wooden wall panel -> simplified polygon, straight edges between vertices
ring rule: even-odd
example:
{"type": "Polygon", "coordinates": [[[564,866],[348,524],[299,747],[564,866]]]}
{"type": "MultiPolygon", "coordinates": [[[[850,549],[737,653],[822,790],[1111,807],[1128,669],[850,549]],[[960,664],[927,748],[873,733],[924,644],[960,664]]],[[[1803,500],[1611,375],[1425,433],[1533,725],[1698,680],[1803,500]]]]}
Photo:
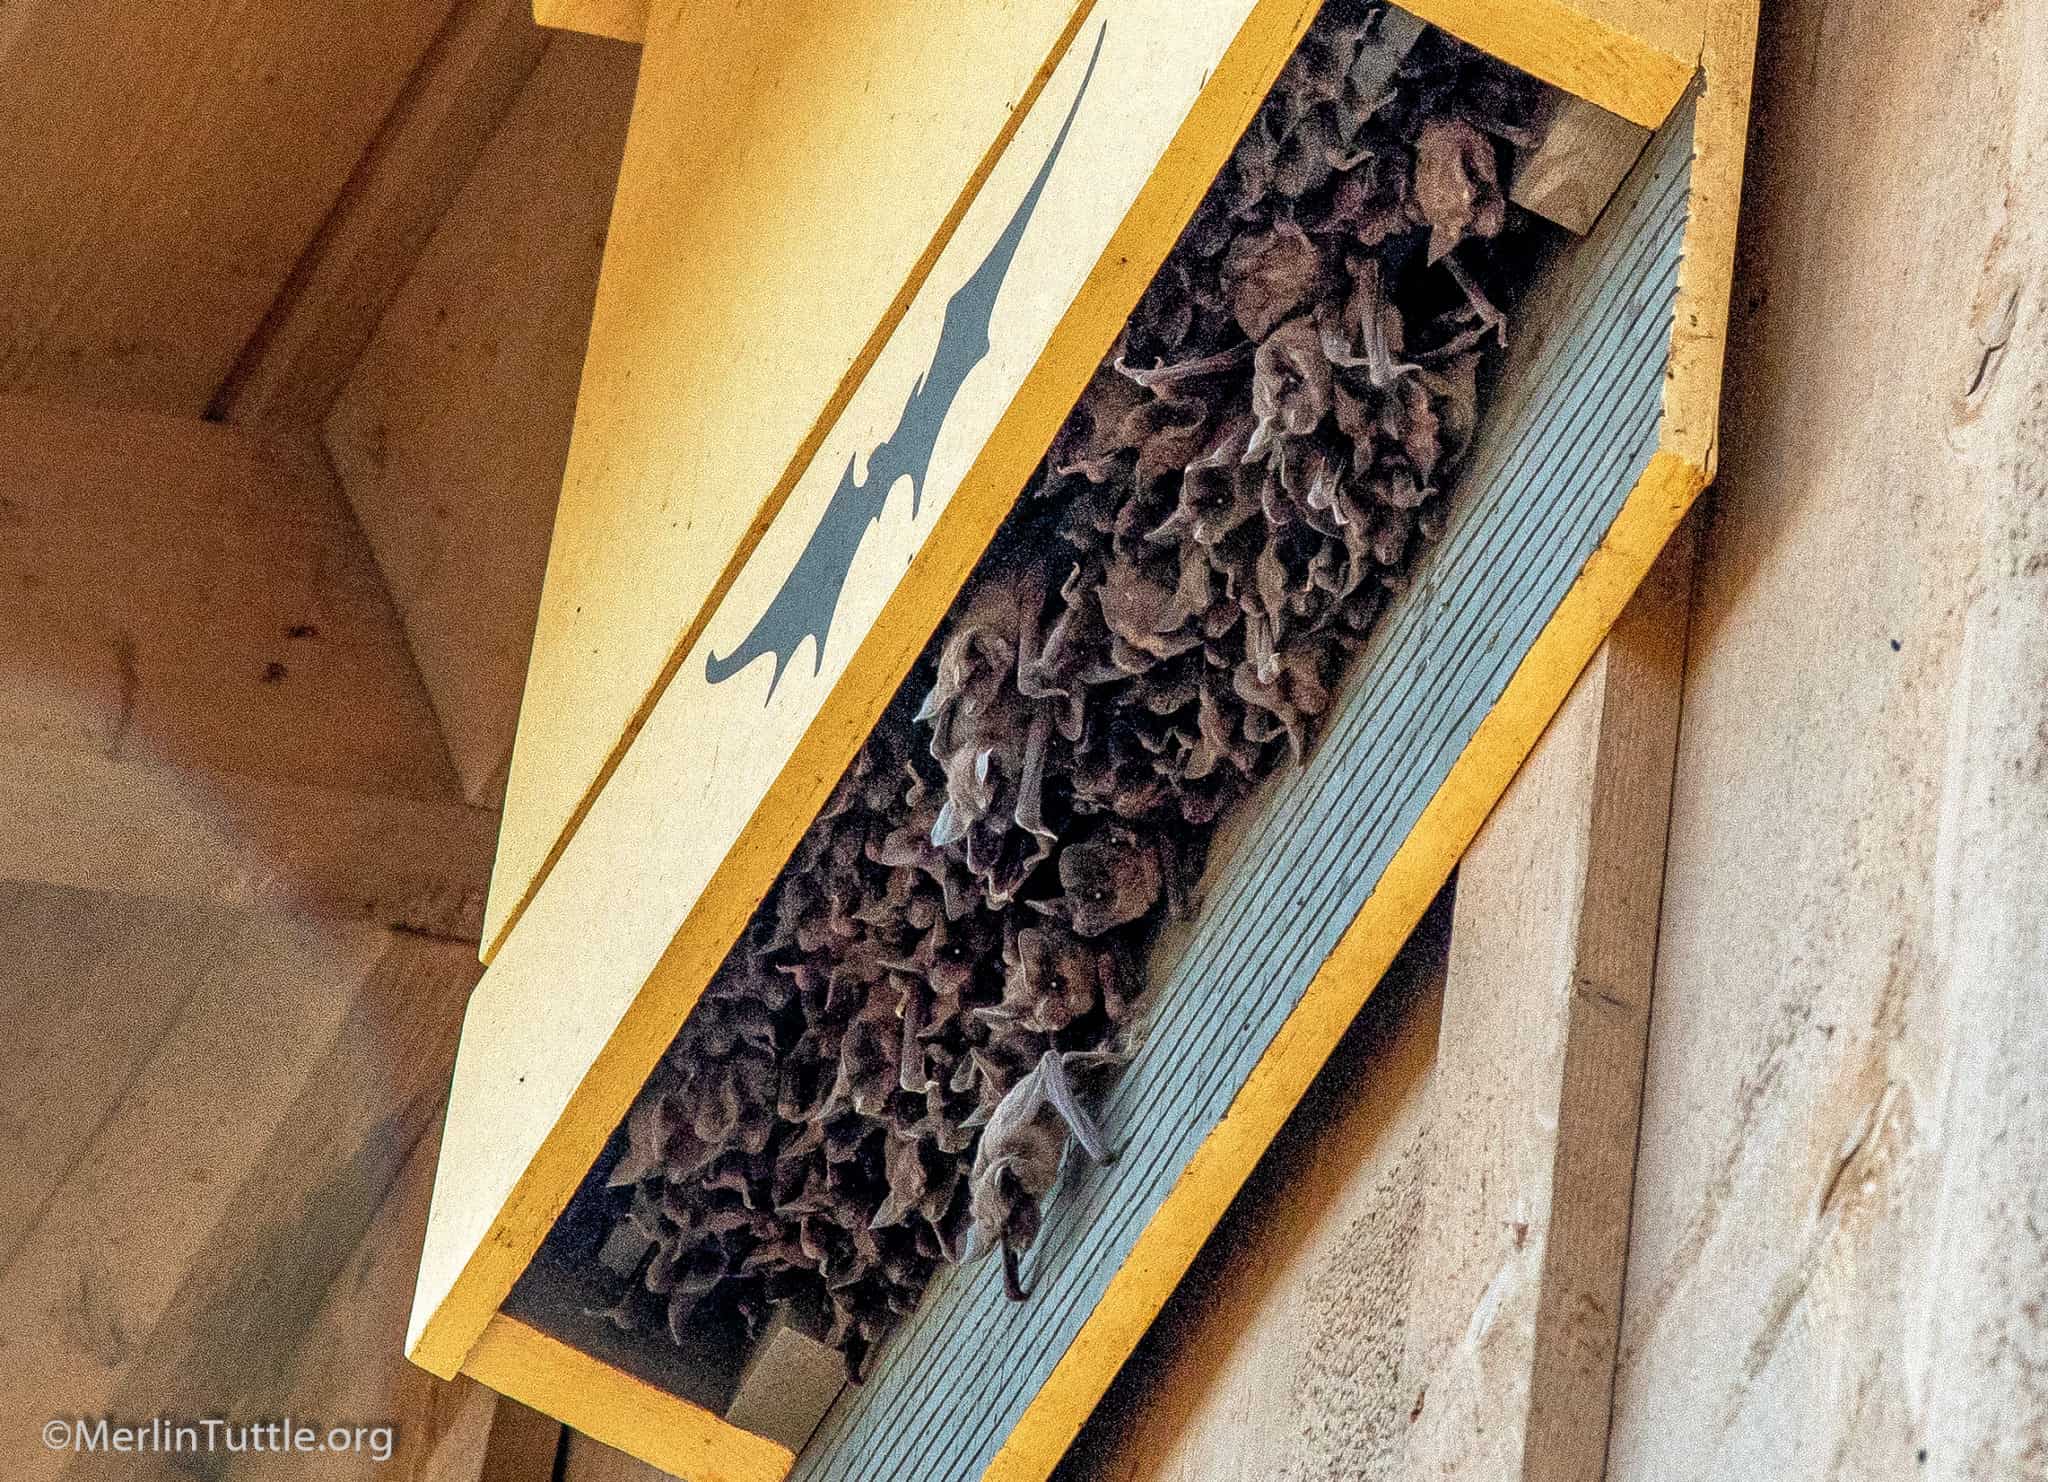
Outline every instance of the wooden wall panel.
{"type": "Polygon", "coordinates": [[[0,22],[0,322],[0,390],[83,397],[95,402],[192,415],[204,410],[302,254],[450,8],[450,0],[355,0],[346,4],[290,5],[244,0],[189,6],[105,0],[15,0],[0,22]]]}
{"type": "Polygon", "coordinates": [[[454,778],[378,573],[318,452],[298,442],[172,418],[96,411],[7,397],[0,400],[0,487],[9,538],[0,553],[0,628],[8,684],[0,693],[0,742],[37,749],[73,750],[283,783],[311,781],[358,792],[430,797],[449,796],[454,778]]]}
{"type": "Polygon", "coordinates": [[[1730,1477],[2016,1479],[2048,1475],[2048,1016],[2048,935],[2040,864],[2048,855],[2048,95],[2048,7],[2035,0],[1859,9],[1798,0],[1766,10],[1719,489],[1705,540],[1678,766],[1609,1477],[1618,1482],[1686,1482],[1730,1477]]]}
{"type": "Polygon", "coordinates": [[[325,443],[385,575],[468,797],[492,804],[502,792],[567,451],[598,272],[637,74],[637,51],[618,42],[567,34],[550,36],[538,65],[386,312],[325,423],[325,443]]]}
{"type": "MultiPolygon", "coordinates": [[[[68,1459],[34,1444],[41,1422],[56,1415],[273,1414],[341,1275],[414,1151],[433,1129],[464,999],[478,972],[469,946],[362,926],[232,911],[190,912],[166,931],[163,908],[147,902],[134,912],[45,887],[1,886],[11,942],[29,972],[9,979],[15,1032],[64,1047],[88,1066],[104,1049],[112,1065],[83,1098],[90,1124],[42,1115],[47,1096],[9,1105],[4,1162],[37,1171],[13,1237],[0,1254],[0,1302],[10,1314],[0,1344],[0,1449],[9,1477],[53,1477],[68,1459]],[[124,985],[141,1032],[88,1012],[99,987],[78,982],[77,959],[133,954],[150,942],[163,949],[124,985]]],[[[173,1458],[79,1460],[67,1476],[179,1476],[173,1458]]],[[[383,1373],[397,1375],[396,1330],[387,1335],[383,1373]]]]}
{"type": "Polygon", "coordinates": [[[185,904],[126,899],[79,890],[0,885],[0,962],[7,963],[9,990],[0,1000],[0,1032],[9,1048],[0,1169],[0,1263],[7,1261],[34,1227],[46,1203],[85,1147],[146,1067],[204,979],[204,967],[232,949],[237,933],[222,913],[185,904]]]}

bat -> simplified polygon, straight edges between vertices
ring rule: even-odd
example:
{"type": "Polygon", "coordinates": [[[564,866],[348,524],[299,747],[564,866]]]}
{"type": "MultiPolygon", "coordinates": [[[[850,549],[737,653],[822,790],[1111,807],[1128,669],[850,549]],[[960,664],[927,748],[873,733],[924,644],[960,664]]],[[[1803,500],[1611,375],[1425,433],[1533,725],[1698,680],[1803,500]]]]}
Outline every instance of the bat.
{"type": "Polygon", "coordinates": [[[768,692],[770,700],[789,662],[807,637],[815,644],[814,674],[821,671],[826,639],[863,534],[880,516],[898,479],[910,479],[913,519],[919,511],[924,483],[942,428],[964,382],[992,348],[988,332],[996,300],[1030,219],[1063,148],[1100,56],[1104,23],[1070,109],[1040,169],[1006,227],[976,270],[946,302],[940,333],[927,369],[909,395],[894,429],[869,453],[865,475],[856,478],[857,457],[851,457],[814,531],[775,596],[747,635],[728,655],[707,654],[706,679],[720,685],[763,655],[773,654],[775,666],[768,692]]]}

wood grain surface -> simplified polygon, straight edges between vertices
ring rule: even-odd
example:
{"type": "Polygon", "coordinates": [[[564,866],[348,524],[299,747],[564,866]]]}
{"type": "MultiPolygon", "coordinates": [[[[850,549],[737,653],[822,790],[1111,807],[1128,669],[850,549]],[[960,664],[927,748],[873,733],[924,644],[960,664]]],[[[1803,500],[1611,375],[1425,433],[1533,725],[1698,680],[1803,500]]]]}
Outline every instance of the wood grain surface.
{"type": "Polygon", "coordinates": [[[2048,112],[2048,7],[2036,1],[1877,10],[1801,1],[1767,11],[1718,490],[1704,538],[1671,827],[1610,1477],[1674,1482],[1734,1476],[2034,1479],[2048,1474],[2048,1208],[2038,1171],[2048,1148],[2048,1052],[2039,1005],[2048,967],[2040,862],[2048,852],[2048,112]]]}
{"type": "Polygon", "coordinates": [[[101,404],[196,416],[206,409],[324,221],[450,11],[452,0],[364,0],[304,7],[231,0],[195,6],[126,3],[122,0],[14,0],[0,20],[0,391],[76,397],[101,404]]]}

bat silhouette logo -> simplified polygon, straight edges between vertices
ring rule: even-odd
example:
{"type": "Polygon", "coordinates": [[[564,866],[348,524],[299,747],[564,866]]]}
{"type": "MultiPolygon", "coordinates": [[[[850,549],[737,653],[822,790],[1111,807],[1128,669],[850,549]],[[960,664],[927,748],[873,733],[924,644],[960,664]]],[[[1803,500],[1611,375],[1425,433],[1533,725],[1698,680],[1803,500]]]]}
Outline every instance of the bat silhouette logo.
{"type": "Polygon", "coordinates": [[[1064,122],[1036,176],[1005,229],[975,271],[948,300],[929,366],[911,393],[892,432],[870,452],[864,477],[856,478],[856,459],[851,457],[818,524],[775,597],[744,639],[727,655],[708,654],[705,675],[711,684],[723,683],[763,655],[773,654],[775,666],[768,693],[770,698],[798,647],[808,638],[814,642],[814,674],[821,671],[826,638],[863,533],[881,515],[891,489],[903,476],[910,478],[913,519],[919,511],[924,484],[940,433],[964,381],[991,349],[988,332],[997,296],[1089,85],[1102,44],[1104,25],[1064,122]]]}

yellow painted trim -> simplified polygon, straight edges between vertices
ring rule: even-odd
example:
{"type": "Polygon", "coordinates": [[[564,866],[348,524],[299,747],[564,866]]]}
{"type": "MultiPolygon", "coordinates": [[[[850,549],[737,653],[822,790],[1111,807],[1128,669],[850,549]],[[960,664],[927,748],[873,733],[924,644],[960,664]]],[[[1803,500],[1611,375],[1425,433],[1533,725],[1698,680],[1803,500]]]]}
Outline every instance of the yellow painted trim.
{"type": "Polygon", "coordinates": [[[1668,116],[1697,70],[1710,0],[1402,0],[1405,10],[1544,80],[1647,128],[1655,128],[1668,116]]]}
{"type": "Polygon", "coordinates": [[[692,1482],[783,1482],[794,1466],[795,1454],[783,1445],[734,1426],[712,1412],[667,1393],[575,1349],[522,1322],[500,1314],[493,1317],[463,1366],[463,1372],[487,1387],[553,1417],[603,1443],[692,1482]]]}
{"type": "Polygon", "coordinates": [[[1239,1091],[1221,1122],[1200,1146],[1038,1394],[1032,1399],[984,1475],[993,1482],[1040,1482],[1050,1474],[1280,1128],[1353,1020],[1608,631],[1706,480],[1703,471],[1662,451],[1655,454],[1609,531],[1393,858],[1379,883],[1239,1091]]]}
{"type": "Polygon", "coordinates": [[[1705,76],[1695,118],[1695,159],[1690,210],[1683,243],[1671,362],[1665,396],[1661,445],[1713,475],[1718,465],[1718,418],[1733,276],[1759,14],[1758,0],[1714,0],[1705,43],[1705,76]]]}

